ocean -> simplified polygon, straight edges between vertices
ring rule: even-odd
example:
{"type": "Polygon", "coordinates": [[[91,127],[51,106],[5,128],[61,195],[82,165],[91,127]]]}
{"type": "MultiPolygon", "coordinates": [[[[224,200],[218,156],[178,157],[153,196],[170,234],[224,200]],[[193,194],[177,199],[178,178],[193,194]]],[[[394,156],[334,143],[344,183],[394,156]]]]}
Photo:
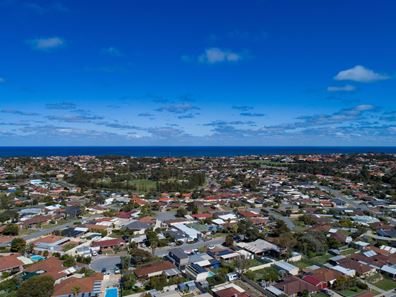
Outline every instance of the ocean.
{"type": "Polygon", "coordinates": [[[183,146],[179,147],[173,146],[66,146],[46,146],[40,147],[36,146],[32,147],[20,146],[22,147],[0,147],[0,157],[35,157],[58,156],[72,156],[87,155],[96,156],[113,155],[141,157],[223,157],[251,155],[275,155],[280,154],[284,155],[293,154],[325,154],[340,153],[344,154],[363,153],[387,153],[396,154],[396,147],[389,147],[350,146],[346,147],[324,146],[183,146]]]}

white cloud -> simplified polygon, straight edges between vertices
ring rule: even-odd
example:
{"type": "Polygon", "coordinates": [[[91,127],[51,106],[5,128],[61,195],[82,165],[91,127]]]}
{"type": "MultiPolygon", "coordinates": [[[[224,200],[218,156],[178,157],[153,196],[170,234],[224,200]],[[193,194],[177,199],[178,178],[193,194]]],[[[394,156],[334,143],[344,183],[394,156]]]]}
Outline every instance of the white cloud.
{"type": "Polygon", "coordinates": [[[348,80],[352,81],[363,82],[367,83],[376,81],[389,79],[389,76],[375,72],[361,65],[357,65],[352,68],[345,70],[339,72],[334,78],[335,80],[342,81],[348,80]]]}
{"type": "Polygon", "coordinates": [[[351,85],[347,85],[343,86],[329,86],[327,89],[327,91],[332,92],[350,92],[355,90],[356,89],[355,86],[351,85]]]}
{"type": "Polygon", "coordinates": [[[354,110],[359,111],[366,111],[375,109],[375,106],[368,104],[361,104],[363,105],[359,105],[354,108],[354,110]]]}
{"type": "Polygon", "coordinates": [[[122,54],[120,50],[115,47],[111,46],[107,48],[105,48],[101,51],[104,51],[102,52],[108,55],[116,57],[121,56],[122,56],[122,54]]]}
{"type": "Polygon", "coordinates": [[[33,49],[38,50],[45,51],[49,51],[54,49],[59,48],[65,45],[65,40],[59,37],[50,37],[48,38],[40,38],[34,39],[29,41],[33,49]]]}
{"type": "Polygon", "coordinates": [[[202,63],[215,64],[215,63],[228,62],[236,62],[241,60],[244,58],[242,54],[234,52],[227,50],[223,50],[219,48],[210,48],[206,49],[204,53],[198,57],[198,61],[202,63]]]}

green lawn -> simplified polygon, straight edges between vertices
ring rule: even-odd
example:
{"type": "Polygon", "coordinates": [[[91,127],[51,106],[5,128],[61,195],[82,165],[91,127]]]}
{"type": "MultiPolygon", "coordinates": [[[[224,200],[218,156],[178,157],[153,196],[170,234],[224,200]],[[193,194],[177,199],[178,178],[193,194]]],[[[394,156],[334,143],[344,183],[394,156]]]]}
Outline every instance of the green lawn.
{"type": "Polygon", "coordinates": [[[304,257],[301,261],[295,262],[293,264],[301,269],[314,265],[322,265],[326,263],[332,256],[333,255],[327,254],[310,258],[304,257]]]}
{"type": "Polygon", "coordinates": [[[278,271],[274,268],[273,267],[269,267],[267,268],[266,268],[250,272],[248,273],[250,273],[252,277],[251,278],[255,281],[266,280],[270,280],[275,281],[279,279],[278,271]]]}
{"type": "Polygon", "coordinates": [[[352,297],[357,295],[360,294],[366,290],[360,289],[356,288],[358,289],[356,291],[352,290],[347,290],[337,291],[339,294],[345,297],[352,297]]]}
{"type": "Polygon", "coordinates": [[[396,288],[396,282],[393,280],[389,278],[384,277],[383,279],[373,284],[374,285],[379,288],[386,291],[391,290],[396,288]]]}
{"type": "Polygon", "coordinates": [[[152,190],[156,190],[156,182],[151,180],[143,179],[138,179],[134,180],[130,180],[129,183],[129,184],[135,186],[138,192],[148,192],[152,190]]]}
{"type": "Polygon", "coordinates": [[[347,256],[345,255],[350,255],[356,252],[358,250],[351,248],[346,248],[348,249],[341,250],[341,255],[347,256]]]}
{"type": "Polygon", "coordinates": [[[248,259],[249,265],[247,266],[251,267],[258,266],[263,264],[263,262],[258,261],[260,260],[254,259],[250,259],[249,261],[248,259]]]}
{"type": "Polygon", "coordinates": [[[329,296],[322,292],[318,292],[313,294],[312,293],[311,297],[327,297],[329,296]]]}

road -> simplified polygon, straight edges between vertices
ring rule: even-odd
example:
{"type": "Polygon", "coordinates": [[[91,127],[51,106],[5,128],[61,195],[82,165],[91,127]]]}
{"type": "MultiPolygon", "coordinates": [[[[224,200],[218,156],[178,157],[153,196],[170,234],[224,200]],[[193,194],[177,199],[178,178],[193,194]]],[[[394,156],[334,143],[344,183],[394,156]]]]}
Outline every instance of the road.
{"type": "Polygon", "coordinates": [[[268,213],[276,219],[278,220],[282,220],[287,226],[289,229],[290,230],[294,230],[296,226],[295,225],[294,223],[289,217],[281,215],[282,214],[277,213],[277,212],[270,209],[267,209],[268,213]]]}
{"type": "Polygon", "coordinates": [[[20,236],[27,241],[29,241],[46,235],[50,234],[55,231],[64,229],[68,227],[74,226],[73,223],[76,222],[80,222],[83,220],[87,220],[92,219],[99,216],[96,214],[81,218],[83,219],[73,220],[69,222],[63,224],[48,228],[39,230],[33,233],[20,236]]]}
{"type": "Polygon", "coordinates": [[[340,191],[336,190],[326,186],[320,186],[320,189],[329,193],[333,195],[334,197],[339,199],[355,208],[360,209],[364,211],[368,211],[370,209],[364,204],[360,203],[355,200],[353,199],[355,198],[350,199],[340,191]]]}
{"type": "Polygon", "coordinates": [[[392,242],[396,241],[396,238],[391,238],[380,236],[373,234],[374,233],[370,230],[366,231],[368,232],[363,233],[360,237],[369,237],[377,240],[384,241],[388,241],[392,242]]]}
{"type": "Polygon", "coordinates": [[[195,243],[187,244],[188,243],[178,246],[169,246],[155,249],[155,255],[158,256],[162,257],[168,254],[169,250],[176,248],[181,248],[184,250],[189,250],[198,249],[204,246],[217,245],[221,244],[225,241],[225,237],[219,237],[206,241],[199,241],[195,243]]]}
{"type": "Polygon", "coordinates": [[[42,236],[50,234],[55,231],[57,230],[61,230],[65,228],[69,227],[73,225],[73,221],[60,225],[55,226],[50,228],[44,229],[42,229],[33,233],[21,236],[21,237],[27,241],[34,240],[32,239],[38,238],[42,236]]]}

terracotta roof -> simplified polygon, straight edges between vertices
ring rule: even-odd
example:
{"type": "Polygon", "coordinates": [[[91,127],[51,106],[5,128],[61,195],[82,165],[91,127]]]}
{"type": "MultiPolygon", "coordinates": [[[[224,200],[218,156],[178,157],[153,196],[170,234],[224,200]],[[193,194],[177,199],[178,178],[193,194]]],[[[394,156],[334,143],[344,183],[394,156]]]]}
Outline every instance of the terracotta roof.
{"type": "Polygon", "coordinates": [[[53,295],[52,293],[52,297],[59,296],[71,295],[72,293],[73,288],[78,287],[79,287],[80,291],[80,294],[85,293],[90,293],[94,291],[94,287],[95,283],[103,280],[103,276],[101,273],[97,273],[89,277],[83,278],[81,278],[71,277],[63,281],[59,284],[55,285],[53,295]]]}
{"type": "Polygon", "coordinates": [[[201,219],[212,218],[213,215],[210,213],[202,213],[198,214],[193,214],[192,217],[196,219],[201,219]]]}
{"type": "Polygon", "coordinates": [[[49,216],[45,216],[39,215],[37,216],[35,216],[30,219],[24,221],[21,223],[25,226],[28,226],[34,224],[43,223],[48,221],[53,217],[49,216]]]}
{"type": "Polygon", "coordinates": [[[346,268],[355,270],[359,275],[366,273],[374,269],[367,265],[351,259],[347,258],[348,259],[343,259],[339,261],[339,265],[340,265],[346,268]]]}
{"type": "Polygon", "coordinates": [[[24,270],[28,272],[44,271],[55,280],[59,279],[67,275],[64,271],[66,269],[63,265],[62,261],[55,257],[50,257],[50,258],[35,263],[29,266],[24,270]]]}
{"type": "Polygon", "coordinates": [[[313,275],[314,277],[322,282],[326,282],[334,281],[337,277],[341,275],[339,272],[325,268],[320,268],[318,269],[313,271],[313,275]]]}
{"type": "Polygon", "coordinates": [[[65,237],[54,235],[50,235],[36,240],[32,242],[34,243],[32,244],[41,243],[54,243],[64,238],[65,237]]]}
{"type": "Polygon", "coordinates": [[[138,268],[134,271],[137,277],[145,277],[149,274],[162,271],[169,269],[175,268],[175,267],[171,262],[167,261],[163,261],[158,263],[152,264],[138,268]]]}
{"type": "Polygon", "coordinates": [[[135,197],[135,198],[132,199],[132,201],[136,204],[141,205],[139,206],[143,206],[148,202],[140,198],[135,197]]]}
{"type": "Polygon", "coordinates": [[[8,270],[22,266],[23,266],[23,262],[18,259],[17,257],[22,256],[19,254],[12,254],[8,256],[0,256],[0,271],[8,270]]]}
{"type": "Polygon", "coordinates": [[[357,253],[353,254],[348,258],[354,259],[352,260],[360,261],[369,265],[372,265],[376,267],[381,267],[384,265],[388,264],[390,257],[388,257],[378,254],[374,256],[370,257],[366,257],[365,255],[361,254],[355,254],[357,253]]]}
{"type": "Polygon", "coordinates": [[[322,282],[314,276],[312,275],[307,275],[303,277],[303,280],[315,286],[317,286],[322,282]]]}
{"type": "Polygon", "coordinates": [[[13,236],[0,236],[0,244],[9,243],[16,237],[13,236]]]}
{"type": "Polygon", "coordinates": [[[109,227],[102,225],[90,224],[86,224],[83,226],[91,230],[96,230],[98,231],[105,230],[109,227]]]}
{"type": "Polygon", "coordinates": [[[152,223],[156,220],[151,216],[147,216],[143,217],[139,218],[139,220],[137,221],[148,223],[152,223]]]}
{"type": "Polygon", "coordinates": [[[278,288],[288,295],[292,295],[306,291],[310,292],[314,292],[319,291],[319,289],[313,285],[299,278],[292,276],[287,278],[283,281],[275,285],[278,288]]]}
{"type": "Polygon", "coordinates": [[[124,245],[125,243],[125,241],[121,239],[115,238],[117,239],[112,239],[97,241],[92,243],[92,247],[99,247],[103,248],[117,246],[124,245]]]}
{"type": "Polygon", "coordinates": [[[122,218],[127,219],[131,218],[131,215],[135,212],[133,211],[120,211],[117,215],[118,218],[122,218]]]}

